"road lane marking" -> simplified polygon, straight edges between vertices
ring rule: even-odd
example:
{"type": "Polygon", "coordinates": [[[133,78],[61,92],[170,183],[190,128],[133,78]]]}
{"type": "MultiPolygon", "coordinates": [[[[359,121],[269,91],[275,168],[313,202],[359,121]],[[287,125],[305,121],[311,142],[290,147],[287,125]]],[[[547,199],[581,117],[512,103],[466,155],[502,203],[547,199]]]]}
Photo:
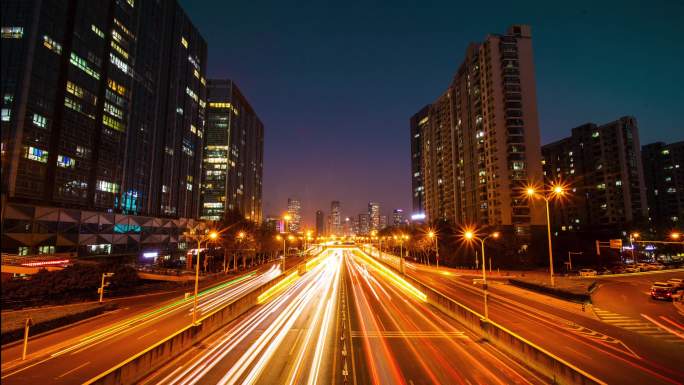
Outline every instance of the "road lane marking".
{"type": "Polygon", "coordinates": [[[652,318],[644,314],[640,315],[645,318],[659,327],[667,331],[684,340],[684,333],[681,333],[668,327],[664,325],[652,318]]]}
{"type": "Polygon", "coordinates": [[[147,333],[136,338],[138,340],[139,340],[156,332],[158,330],[156,329],[153,330],[147,333]]]}
{"type": "Polygon", "coordinates": [[[65,376],[73,372],[86,366],[90,364],[90,361],[89,361],[85,363],[64,373],[56,377],[55,379],[64,377],[65,376]]]}
{"type": "Polygon", "coordinates": [[[684,325],[682,325],[672,320],[665,316],[660,316],[660,318],[669,323],[682,330],[683,332],[684,330],[684,325]]]}

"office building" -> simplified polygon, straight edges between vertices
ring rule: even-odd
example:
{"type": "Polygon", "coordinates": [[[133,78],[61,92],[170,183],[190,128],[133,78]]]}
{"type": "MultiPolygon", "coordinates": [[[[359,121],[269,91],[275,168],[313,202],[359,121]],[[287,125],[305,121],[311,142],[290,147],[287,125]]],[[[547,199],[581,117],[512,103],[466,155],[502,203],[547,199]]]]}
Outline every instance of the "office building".
{"type": "Polygon", "coordinates": [[[319,236],[324,236],[326,235],[325,226],[325,216],[322,210],[317,210],[315,216],[315,222],[316,236],[321,237],[319,236]]]}
{"type": "Polygon", "coordinates": [[[288,198],[287,211],[290,218],[288,222],[288,229],[290,232],[297,233],[301,231],[301,200],[294,198],[288,198]]]}
{"type": "Polygon", "coordinates": [[[332,201],[331,204],[330,213],[328,219],[328,235],[333,235],[338,236],[342,235],[342,222],[341,205],[339,201],[332,201]]]}
{"type": "Polygon", "coordinates": [[[672,229],[681,229],[684,218],[684,141],[668,144],[660,142],[649,144],[642,147],[642,158],[647,201],[648,205],[648,216],[651,227],[658,231],[668,231],[672,229]]]}
{"type": "Polygon", "coordinates": [[[379,203],[373,202],[369,202],[368,207],[368,212],[370,220],[369,230],[371,231],[373,230],[377,231],[380,230],[380,207],[379,203]]]}
{"type": "Polygon", "coordinates": [[[646,192],[645,188],[637,123],[635,117],[622,117],[614,121],[600,126],[593,123],[587,123],[572,129],[571,136],[546,145],[542,147],[545,178],[550,182],[561,181],[569,186],[571,193],[562,203],[556,204],[553,210],[552,220],[554,227],[562,231],[585,230],[603,227],[626,230],[645,222],[647,218],[646,192]]]}
{"type": "Polygon", "coordinates": [[[381,215],[380,218],[380,222],[379,229],[377,230],[381,230],[387,227],[388,221],[388,217],[385,215],[381,215]]]}
{"type": "Polygon", "coordinates": [[[182,234],[199,216],[202,146],[206,115],[206,69],[207,47],[204,39],[175,1],[143,2],[105,0],[96,2],[26,1],[7,0],[2,2],[2,42],[0,91],[2,95],[2,159],[3,251],[33,254],[45,250],[77,252],[81,255],[108,255],[135,256],[152,249],[162,255],[183,254],[187,243],[182,234]]]}
{"type": "Polygon", "coordinates": [[[209,79],[207,95],[207,127],[205,131],[203,179],[201,200],[202,204],[201,219],[220,220],[226,212],[237,212],[248,220],[258,223],[262,221],[262,187],[263,165],[264,126],[238,87],[229,79],[209,79]]]}
{"type": "MultiPolygon", "coordinates": [[[[416,204],[416,188],[423,188],[423,206],[427,221],[445,220],[457,224],[488,225],[510,230],[521,243],[530,244],[532,230],[538,233],[545,222],[543,206],[530,204],[521,194],[525,185],[542,182],[541,156],[530,26],[513,24],[504,35],[494,34],[488,35],[483,42],[469,44],[464,59],[446,90],[435,102],[424,108],[411,118],[412,160],[420,158],[420,170],[413,164],[414,212],[416,204]],[[422,186],[418,185],[417,176],[421,177],[422,186]],[[420,137],[420,150],[415,148],[420,137]]],[[[414,218],[422,218],[421,213],[415,214],[414,218]]]]}

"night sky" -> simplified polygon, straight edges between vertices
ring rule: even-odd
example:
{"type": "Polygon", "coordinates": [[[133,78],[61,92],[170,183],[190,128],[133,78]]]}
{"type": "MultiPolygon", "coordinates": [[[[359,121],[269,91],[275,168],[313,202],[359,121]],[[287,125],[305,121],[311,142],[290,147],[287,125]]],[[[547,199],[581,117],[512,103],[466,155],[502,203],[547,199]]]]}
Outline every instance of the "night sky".
{"type": "Polygon", "coordinates": [[[234,79],[265,124],[264,215],[279,215],[285,210],[288,195],[302,199],[304,220],[311,226],[315,209],[329,210],[330,200],[342,200],[343,215],[352,216],[366,210],[368,200],[380,201],[384,215],[396,207],[411,210],[409,117],[444,91],[471,41],[481,41],[487,33],[503,33],[510,24],[531,24],[532,30],[542,144],[569,135],[571,128],[586,122],[604,123],[624,115],[634,115],[638,120],[642,144],[658,141],[672,142],[684,139],[684,42],[684,2],[676,0],[626,1],[605,1],[527,2],[522,1],[414,2],[309,3],[242,1],[180,1],[209,46],[208,77],[234,79]]]}

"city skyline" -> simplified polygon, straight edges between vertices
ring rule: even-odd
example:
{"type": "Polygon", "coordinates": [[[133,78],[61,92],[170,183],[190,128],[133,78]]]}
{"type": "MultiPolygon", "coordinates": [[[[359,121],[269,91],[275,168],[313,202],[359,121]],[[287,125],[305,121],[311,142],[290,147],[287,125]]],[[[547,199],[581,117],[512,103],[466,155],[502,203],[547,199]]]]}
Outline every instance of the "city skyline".
{"type": "MultiPolygon", "coordinates": [[[[481,40],[486,33],[499,32],[508,25],[520,23],[531,24],[542,146],[567,135],[567,129],[592,121],[609,121],[617,116],[632,115],[640,121],[642,144],[660,141],[668,143],[680,140],[676,129],[683,120],[676,102],[678,91],[683,88],[681,77],[676,76],[683,52],[671,49],[684,28],[675,15],[683,14],[683,5],[665,1],[646,9],[619,2],[598,4],[579,3],[556,5],[529,4],[487,13],[487,18],[448,24],[451,5],[444,4],[426,8],[366,6],[360,19],[358,6],[335,10],[314,6],[302,10],[278,5],[258,11],[248,4],[235,5],[230,12],[242,14],[227,30],[219,20],[221,12],[182,0],[183,7],[202,28],[209,45],[231,41],[231,50],[213,53],[207,69],[210,77],[229,77],[241,84],[267,127],[264,169],[264,213],[280,213],[288,195],[297,195],[302,199],[305,221],[310,222],[316,209],[326,209],[331,199],[341,199],[352,214],[362,212],[370,197],[383,203],[383,207],[411,208],[407,127],[410,116],[442,92],[470,42],[481,40]],[[352,13],[357,21],[356,33],[336,34],[352,13]],[[313,112],[300,117],[296,105],[308,104],[313,112]],[[340,91],[335,100],[320,96],[332,87],[340,91]],[[659,72],[648,71],[650,58],[658,58],[659,72]],[[627,60],[618,59],[636,48],[642,53],[627,60]],[[263,57],[284,59],[275,69],[263,57]],[[331,47],[340,47],[350,52],[338,59],[338,50],[331,47]],[[365,182],[359,188],[348,181],[355,178],[365,182]],[[230,62],[230,54],[245,58],[239,62],[230,62]],[[295,26],[288,22],[293,19],[308,20],[295,26]],[[396,92],[408,86],[413,92],[396,92]],[[409,33],[404,27],[408,23],[414,27],[409,33]],[[270,92],[274,87],[288,92],[270,92]],[[630,26],[639,25],[638,33],[630,26]],[[607,18],[616,23],[605,24],[607,18]]],[[[467,5],[462,12],[481,13],[483,5],[467,5]]]]}

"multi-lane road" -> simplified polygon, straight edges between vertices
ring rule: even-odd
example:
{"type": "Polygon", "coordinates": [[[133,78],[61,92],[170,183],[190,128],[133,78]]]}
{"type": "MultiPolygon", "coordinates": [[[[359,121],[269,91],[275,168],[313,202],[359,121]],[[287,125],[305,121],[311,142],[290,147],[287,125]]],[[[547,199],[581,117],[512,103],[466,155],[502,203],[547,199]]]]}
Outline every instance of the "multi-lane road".
{"type": "MultiPolygon", "coordinates": [[[[2,384],[30,384],[43,383],[68,384],[79,383],[104,371],[182,328],[192,322],[193,296],[186,297],[177,293],[144,296],[121,300],[118,305],[121,309],[102,317],[32,339],[29,343],[30,353],[26,360],[21,360],[21,344],[2,349],[2,384]]],[[[198,303],[198,317],[241,296],[281,274],[279,263],[270,263],[256,269],[214,284],[200,292],[198,303]]],[[[296,265],[301,258],[288,260],[288,267],[296,265]]]]}
{"type": "MultiPolygon", "coordinates": [[[[661,327],[640,316],[629,329],[630,323],[606,322],[613,320],[624,320],[611,315],[601,318],[602,307],[613,302],[610,294],[602,293],[603,288],[599,289],[599,306],[593,309],[587,308],[585,312],[578,311],[576,306],[569,306],[560,301],[549,301],[548,297],[490,281],[488,301],[489,318],[609,384],[684,384],[684,319],[671,302],[652,303],[645,293],[646,282],[654,279],[643,277],[637,293],[625,292],[635,309],[647,306],[662,307],[672,321],[667,328],[661,327]],[[633,305],[637,303],[648,303],[644,305],[633,305]]],[[[432,267],[406,262],[405,273],[479,313],[484,314],[483,289],[478,285],[473,285],[473,275],[465,276],[453,269],[432,267]]],[[[384,253],[380,259],[391,266],[399,267],[398,257],[384,253]]],[[[600,284],[609,288],[613,285],[609,282],[600,284]]],[[[370,253],[378,257],[377,249],[370,253]]],[[[631,308],[627,303],[622,309],[631,308]]]]}
{"type": "MultiPolygon", "coordinates": [[[[367,254],[354,247],[330,247],[314,259],[305,274],[292,274],[261,297],[258,305],[142,380],[142,384],[548,384],[548,379],[521,364],[427,303],[427,297],[390,266],[397,265],[397,257],[387,255],[367,254]]],[[[583,312],[574,307],[500,283],[490,285],[489,318],[607,384],[684,384],[684,339],[681,315],[671,303],[646,303],[654,309],[615,303],[610,299],[622,292],[625,296],[645,295],[650,278],[640,281],[616,279],[601,283],[595,301],[600,307],[583,312]],[[642,329],[612,314],[637,318],[658,330],[642,329]],[[637,317],[648,313],[654,317],[637,317]]],[[[3,349],[2,382],[12,384],[59,383],[82,383],[187,325],[191,320],[192,298],[152,297],[128,299],[131,310],[80,324],[32,341],[34,347],[28,361],[18,360],[19,346],[3,349]]],[[[457,271],[408,263],[405,273],[476,312],[483,313],[482,288],[473,284],[472,277],[461,276],[457,271]]],[[[281,273],[277,264],[270,264],[203,289],[198,308],[205,313],[238,298],[281,273]]]]}

